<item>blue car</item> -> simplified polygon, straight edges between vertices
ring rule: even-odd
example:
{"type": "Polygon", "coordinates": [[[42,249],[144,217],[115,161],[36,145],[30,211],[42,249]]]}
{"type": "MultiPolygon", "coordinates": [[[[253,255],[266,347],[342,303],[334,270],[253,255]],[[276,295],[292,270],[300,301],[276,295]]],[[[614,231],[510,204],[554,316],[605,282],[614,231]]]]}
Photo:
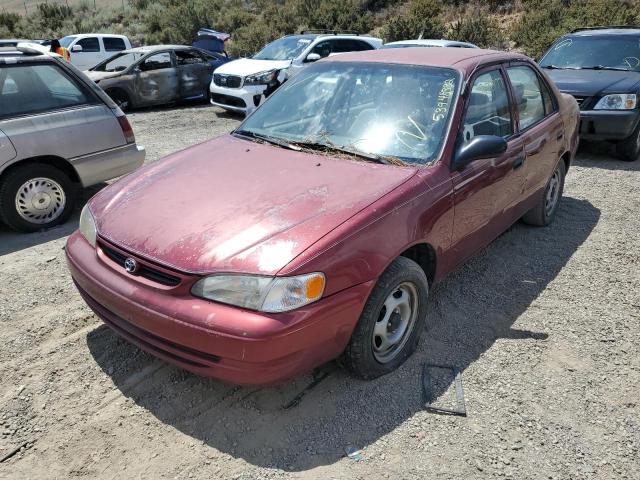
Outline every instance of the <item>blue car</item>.
{"type": "Polygon", "coordinates": [[[196,39],[192,42],[192,46],[204,52],[209,55],[209,62],[214,66],[214,70],[223,64],[231,60],[226,53],[224,46],[225,41],[229,39],[230,35],[226,33],[220,32],[211,29],[203,28],[198,31],[196,39]]]}

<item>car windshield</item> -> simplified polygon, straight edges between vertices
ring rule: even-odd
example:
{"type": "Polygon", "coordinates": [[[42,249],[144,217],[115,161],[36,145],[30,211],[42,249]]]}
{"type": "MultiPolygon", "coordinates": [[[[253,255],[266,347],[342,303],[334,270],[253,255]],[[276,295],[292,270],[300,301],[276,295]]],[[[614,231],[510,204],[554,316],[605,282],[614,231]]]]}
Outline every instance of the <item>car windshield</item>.
{"type": "Polygon", "coordinates": [[[384,163],[397,163],[384,161],[381,157],[393,158],[406,163],[425,164],[436,159],[443,143],[457,94],[459,77],[455,70],[442,68],[375,63],[328,62],[314,65],[279,88],[267,102],[246,119],[237,132],[264,138],[276,142],[288,142],[296,146],[332,151],[338,150],[357,155],[377,156],[384,163]]]}
{"type": "Polygon", "coordinates": [[[66,36],[59,40],[60,45],[65,48],[68,48],[71,43],[78,37],[74,36],[66,36]]]}
{"type": "Polygon", "coordinates": [[[314,37],[308,36],[290,36],[276,40],[267,45],[253,57],[254,59],[267,60],[290,60],[298,57],[311,42],[314,37]]]}
{"type": "Polygon", "coordinates": [[[598,69],[603,68],[640,71],[640,36],[626,36],[602,36],[584,37],[576,36],[563,39],[556,43],[545,55],[539,64],[543,67],[548,68],[573,69],[594,68],[598,69]]]}
{"type": "Polygon", "coordinates": [[[121,53],[115,55],[91,69],[92,71],[113,72],[123,71],[136,61],[142,57],[144,53],[137,52],[139,53],[121,53]]]}

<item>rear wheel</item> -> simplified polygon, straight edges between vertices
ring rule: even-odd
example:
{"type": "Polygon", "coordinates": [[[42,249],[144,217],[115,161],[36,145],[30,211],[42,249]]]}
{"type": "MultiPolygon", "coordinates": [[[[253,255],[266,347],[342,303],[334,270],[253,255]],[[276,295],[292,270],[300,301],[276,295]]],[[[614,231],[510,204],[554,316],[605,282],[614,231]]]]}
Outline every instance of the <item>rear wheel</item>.
{"type": "Polygon", "coordinates": [[[616,146],[616,152],[618,157],[623,160],[628,161],[633,161],[637,160],[640,156],[640,121],[638,125],[630,137],[617,143],[616,146]]]}
{"type": "Polygon", "coordinates": [[[425,273],[419,265],[406,257],[397,257],[380,277],[368,300],[343,356],[344,365],[355,375],[364,379],[372,379],[390,372],[402,365],[415,350],[426,320],[426,308],[429,287],[425,273]]]}
{"type": "Polygon", "coordinates": [[[523,221],[528,224],[536,226],[545,226],[550,224],[553,220],[557,211],[563,192],[565,177],[565,165],[561,159],[549,180],[543,196],[537,205],[523,216],[523,221]]]}
{"type": "Polygon", "coordinates": [[[38,164],[24,165],[9,172],[0,185],[0,217],[6,225],[15,230],[26,232],[32,232],[52,227],[62,223],[68,219],[74,209],[77,188],[64,172],[50,165],[38,164]]]}

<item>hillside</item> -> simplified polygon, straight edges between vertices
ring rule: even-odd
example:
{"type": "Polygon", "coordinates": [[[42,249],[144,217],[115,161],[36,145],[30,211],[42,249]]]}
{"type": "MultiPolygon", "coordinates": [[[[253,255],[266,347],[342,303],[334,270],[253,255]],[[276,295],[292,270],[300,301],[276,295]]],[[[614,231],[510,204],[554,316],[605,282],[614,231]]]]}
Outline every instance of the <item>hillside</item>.
{"type": "Polygon", "coordinates": [[[28,15],[19,9],[22,0],[0,0],[0,37],[46,38],[85,32],[126,33],[136,44],[189,43],[198,29],[205,26],[228,32],[233,36],[228,45],[229,53],[238,56],[250,54],[272,39],[307,28],[352,30],[373,33],[388,41],[423,36],[427,38],[447,38],[472,42],[482,47],[517,48],[533,56],[539,56],[557,36],[578,27],[612,24],[631,25],[640,23],[640,0],[491,0],[487,1],[435,0],[260,0],[73,0],[44,3],[26,0],[28,15]]]}

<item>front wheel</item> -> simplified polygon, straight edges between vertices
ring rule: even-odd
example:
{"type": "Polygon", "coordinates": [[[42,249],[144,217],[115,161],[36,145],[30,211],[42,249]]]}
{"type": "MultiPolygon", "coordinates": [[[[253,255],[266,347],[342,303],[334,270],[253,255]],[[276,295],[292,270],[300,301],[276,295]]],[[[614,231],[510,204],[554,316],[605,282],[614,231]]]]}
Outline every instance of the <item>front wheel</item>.
{"type": "Polygon", "coordinates": [[[623,140],[616,144],[616,153],[619,158],[625,161],[636,161],[640,156],[640,121],[637,127],[629,138],[623,140]]]}
{"type": "Polygon", "coordinates": [[[397,257],[380,277],[364,307],[363,311],[343,356],[343,363],[355,376],[365,379],[372,379],[393,371],[405,362],[415,350],[426,320],[426,310],[429,287],[425,273],[419,265],[406,257],[397,257]]]}
{"type": "Polygon", "coordinates": [[[124,92],[120,90],[107,90],[106,92],[111,98],[114,102],[123,112],[127,112],[131,107],[131,102],[129,96],[124,92]]]}
{"type": "Polygon", "coordinates": [[[62,223],[67,220],[73,211],[77,189],[73,182],[69,179],[65,173],[54,167],[42,164],[32,164],[16,168],[7,175],[0,185],[0,217],[6,225],[15,230],[26,232],[33,232],[52,227],[62,223]]]}
{"type": "Polygon", "coordinates": [[[566,171],[564,161],[561,160],[554,171],[549,180],[543,196],[536,206],[523,216],[523,221],[528,224],[536,226],[548,226],[553,220],[557,211],[563,192],[566,171]]]}

